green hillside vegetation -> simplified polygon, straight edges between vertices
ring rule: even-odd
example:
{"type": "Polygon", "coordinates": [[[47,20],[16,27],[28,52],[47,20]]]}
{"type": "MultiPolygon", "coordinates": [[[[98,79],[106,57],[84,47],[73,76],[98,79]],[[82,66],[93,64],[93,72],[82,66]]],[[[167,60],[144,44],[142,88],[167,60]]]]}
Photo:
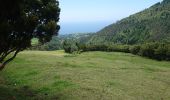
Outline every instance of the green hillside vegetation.
{"type": "Polygon", "coordinates": [[[0,73],[0,100],[124,100],[122,99],[131,100],[169,100],[170,98],[170,62],[163,61],[161,62],[126,53],[108,52],[87,52],[77,55],[67,54],[62,51],[25,51],[21,52],[13,62],[9,64],[5,70],[0,73]]]}
{"type": "MultiPolygon", "coordinates": [[[[30,49],[35,50],[48,51],[59,50],[64,49],[63,46],[64,41],[69,41],[70,43],[70,44],[74,45],[76,43],[82,44],[86,44],[94,34],[92,33],[76,33],[72,34],[68,34],[64,35],[54,36],[51,41],[45,44],[41,45],[34,46],[30,49]]],[[[32,42],[33,43],[31,44],[35,44],[35,38],[32,42]]]]}
{"type": "Polygon", "coordinates": [[[130,16],[115,23],[106,27],[100,31],[95,34],[95,36],[93,36],[89,42],[89,43],[94,44],[99,44],[113,42],[111,43],[126,44],[137,44],[149,42],[160,41],[158,42],[170,43],[170,4],[169,0],[164,0],[163,2],[159,3],[156,4],[149,8],[144,10],[144,11],[138,13],[130,16]]]}
{"type": "MultiPolygon", "coordinates": [[[[85,51],[108,51],[125,52],[147,57],[154,59],[161,60],[170,60],[170,8],[170,4],[169,0],[165,0],[160,3],[158,3],[149,8],[144,10],[144,11],[138,13],[130,16],[115,23],[106,27],[100,31],[92,35],[87,42],[83,44],[81,43],[76,43],[77,47],[80,49],[77,50],[85,51]]],[[[70,50],[72,54],[72,50],[76,50],[78,49],[74,49],[75,45],[74,46],[70,45],[70,49],[68,46],[66,51],[70,50]]],[[[75,42],[71,42],[73,43],[75,44],[75,42]]]]}
{"type": "Polygon", "coordinates": [[[108,26],[96,33],[88,33],[80,34],[82,33],[73,34],[61,35],[52,39],[52,41],[42,46],[38,47],[39,50],[55,50],[64,49],[68,53],[72,53],[84,51],[108,51],[125,52],[147,57],[154,59],[161,60],[170,60],[170,45],[169,47],[170,41],[170,4],[169,0],[165,0],[163,1],[158,3],[145,10],[138,13],[130,16],[119,21],[118,22],[108,26]],[[135,47],[139,47],[138,49],[135,47]]]}

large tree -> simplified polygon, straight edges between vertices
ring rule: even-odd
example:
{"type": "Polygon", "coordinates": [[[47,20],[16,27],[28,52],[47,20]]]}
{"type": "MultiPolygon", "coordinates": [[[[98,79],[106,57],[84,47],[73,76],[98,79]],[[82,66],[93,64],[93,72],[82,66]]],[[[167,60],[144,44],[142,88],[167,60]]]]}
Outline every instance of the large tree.
{"type": "Polygon", "coordinates": [[[56,0],[0,0],[0,70],[4,69],[5,65],[7,64],[14,59],[19,52],[31,46],[31,40],[34,38],[38,38],[39,42],[43,44],[44,43],[50,41],[52,37],[54,34],[58,34],[58,30],[60,29],[59,25],[57,23],[59,20],[60,9],[59,8],[59,2],[56,0]]]}

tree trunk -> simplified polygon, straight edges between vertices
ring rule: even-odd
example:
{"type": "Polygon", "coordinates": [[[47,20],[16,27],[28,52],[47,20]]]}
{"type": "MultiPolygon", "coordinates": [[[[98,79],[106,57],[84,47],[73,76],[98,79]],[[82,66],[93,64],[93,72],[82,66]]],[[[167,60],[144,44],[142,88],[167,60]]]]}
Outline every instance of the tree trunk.
{"type": "Polygon", "coordinates": [[[16,50],[18,51],[15,51],[14,55],[10,58],[4,62],[0,64],[0,71],[2,71],[8,63],[12,61],[20,51],[20,49],[16,50]]]}
{"type": "Polygon", "coordinates": [[[0,71],[2,71],[4,69],[5,65],[4,64],[0,64],[0,71]]]}

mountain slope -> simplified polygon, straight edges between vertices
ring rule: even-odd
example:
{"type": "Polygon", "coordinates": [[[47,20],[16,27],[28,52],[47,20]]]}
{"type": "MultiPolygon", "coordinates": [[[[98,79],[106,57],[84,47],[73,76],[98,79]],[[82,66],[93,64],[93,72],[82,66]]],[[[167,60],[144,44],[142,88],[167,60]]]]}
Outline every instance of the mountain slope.
{"type": "Polygon", "coordinates": [[[158,3],[143,11],[136,14],[132,15],[127,18],[121,20],[116,23],[113,24],[106,27],[100,31],[95,34],[89,41],[88,43],[93,44],[98,44],[111,42],[111,43],[130,44],[134,44],[154,41],[169,42],[170,42],[170,0],[165,0],[163,1],[158,3]]]}

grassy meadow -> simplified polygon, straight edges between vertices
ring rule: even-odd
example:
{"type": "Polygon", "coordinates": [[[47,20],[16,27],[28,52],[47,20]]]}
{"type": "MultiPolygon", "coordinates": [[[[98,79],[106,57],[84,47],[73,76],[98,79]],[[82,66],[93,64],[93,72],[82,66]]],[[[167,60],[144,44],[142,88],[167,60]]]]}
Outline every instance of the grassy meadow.
{"type": "Polygon", "coordinates": [[[170,62],[162,61],[158,61],[145,58],[126,53],[108,52],[87,52],[80,54],[73,55],[64,53],[64,51],[25,51],[20,53],[14,61],[7,65],[6,69],[0,72],[0,100],[170,100],[170,62]]]}

